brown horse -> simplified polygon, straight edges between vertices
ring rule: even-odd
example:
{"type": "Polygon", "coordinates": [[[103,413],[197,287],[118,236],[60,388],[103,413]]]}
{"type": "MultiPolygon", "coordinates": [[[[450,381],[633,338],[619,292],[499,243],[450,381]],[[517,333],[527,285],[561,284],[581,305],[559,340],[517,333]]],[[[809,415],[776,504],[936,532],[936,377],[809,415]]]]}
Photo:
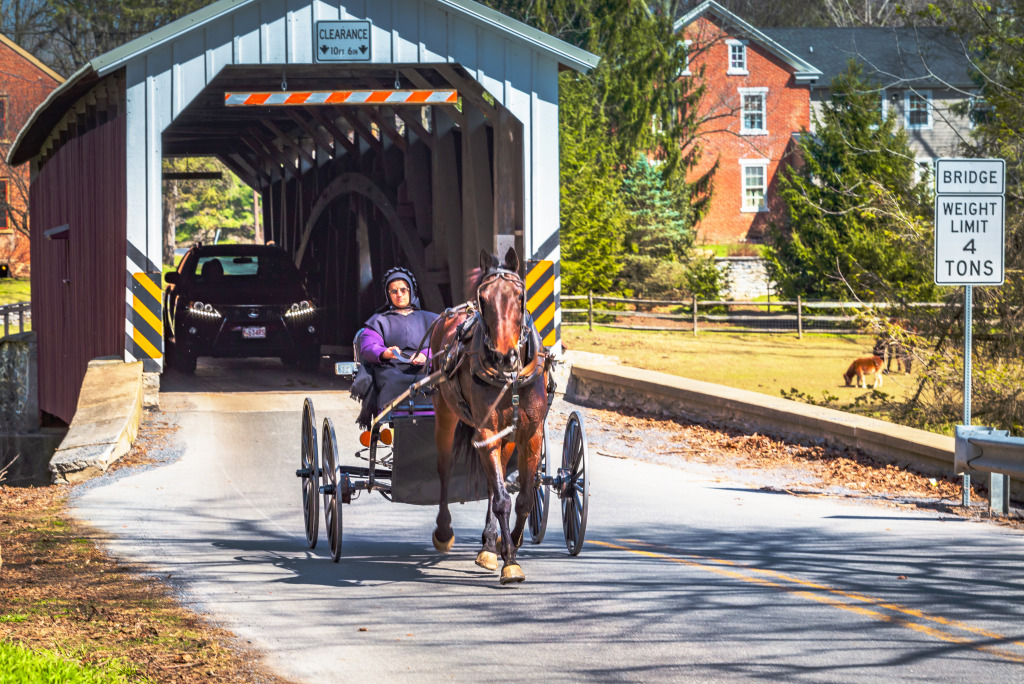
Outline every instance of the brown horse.
{"type": "Polygon", "coordinates": [[[485,250],[480,253],[480,267],[471,272],[467,280],[467,304],[445,311],[431,335],[432,370],[444,370],[445,378],[434,395],[438,465],[441,487],[440,506],[432,542],[442,554],[450,551],[455,541],[447,499],[452,464],[458,459],[468,458],[471,471],[476,461],[483,469],[486,480],[489,505],[477,565],[496,571],[499,548],[504,562],[500,577],[501,584],[524,581],[525,576],[515,559],[534,500],[535,478],[542,448],[548,401],[549,358],[525,309],[525,284],[518,274],[519,260],[514,248],[509,250],[502,264],[485,250]],[[517,449],[520,489],[516,499],[516,526],[510,530],[511,498],[505,483],[506,469],[517,449]]]}

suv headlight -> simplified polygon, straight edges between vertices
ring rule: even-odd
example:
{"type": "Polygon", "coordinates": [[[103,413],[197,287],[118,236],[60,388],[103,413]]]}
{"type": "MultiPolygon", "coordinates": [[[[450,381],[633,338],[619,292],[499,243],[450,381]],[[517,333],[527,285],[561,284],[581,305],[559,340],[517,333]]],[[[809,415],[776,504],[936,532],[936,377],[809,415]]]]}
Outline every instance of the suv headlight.
{"type": "Polygon", "coordinates": [[[305,300],[295,303],[293,303],[285,313],[286,318],[294,318],[312,315],[316,312],[316,308],[312,302],[307,300],[305,300]]]}
{"type": "Polygon", "coordinates": [[[202,318],[211,319],[216,319],[222,317],[221,313],[214,308],[211,304],[197,301],[189,304],[188,308],[188,312],[192,315],[202,318]]]}

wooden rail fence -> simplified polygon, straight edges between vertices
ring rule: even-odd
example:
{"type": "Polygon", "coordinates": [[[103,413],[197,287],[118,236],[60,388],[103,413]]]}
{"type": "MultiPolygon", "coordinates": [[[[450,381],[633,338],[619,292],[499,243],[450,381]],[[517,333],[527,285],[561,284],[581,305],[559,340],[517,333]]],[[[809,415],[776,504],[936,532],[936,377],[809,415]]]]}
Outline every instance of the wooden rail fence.
{"type": "MultiPolygon", "coordinates": [[[[656,300],[589,295],[562,295],[562,325],[577,326],[586,325],[592,331],[595,322],[605,327],[639,330],[691,331],[696,336],[699,332],[735,332],[796,333],[801,337],[805,331],[853,334],[870,332],[863,323],[862,312],[896,307],[888,303],[872,302],[804,301],[799,297],[794,301],[771,301],[765,302],[718,300],[656,300]],[[652,326],[635,322],[620,323],[620,319],[650,319],[652,326]],[[587,308],[566,307],[568,302],[583,302],[587,308]],[[623,306],[618,309],[601,307],[602,303],[623,306]],[[652,311],[655,307],[670,311],[652,311]]],[[[909,307],[926,308],[942,308],[941,303],[911,303],[909,307]]]]}
{"type": "Polygon", "coordinates": [[[31,313],[30,302],[25,301],[7,305],[0,306],[0,315],[3,319],[3,336],[11,335],[11,329],[14,324],[18,327],[18,332],[21,333],[25,331],[26,322],[31,321],[31,313]]]}

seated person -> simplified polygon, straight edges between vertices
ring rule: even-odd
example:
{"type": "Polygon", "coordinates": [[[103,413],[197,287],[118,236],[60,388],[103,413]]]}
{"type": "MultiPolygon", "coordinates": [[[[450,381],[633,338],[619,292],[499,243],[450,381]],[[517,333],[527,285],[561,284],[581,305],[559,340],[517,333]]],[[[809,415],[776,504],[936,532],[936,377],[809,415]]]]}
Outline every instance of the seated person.
{"type": "Polygon", "coordinates": [[[367,321],[359,337],[359,361],[373,376],[373,387],[363,399],[363,406],[358,421],[365,428],[379,411],[425,374],[429,352],[429,340],[425,339],[431,324],[438,318],[437,314],[422,310],[416,292],[416,281],[411,272],[402,268],[394,268],[385,273],[384,282],[387,304],[367,321]]]}

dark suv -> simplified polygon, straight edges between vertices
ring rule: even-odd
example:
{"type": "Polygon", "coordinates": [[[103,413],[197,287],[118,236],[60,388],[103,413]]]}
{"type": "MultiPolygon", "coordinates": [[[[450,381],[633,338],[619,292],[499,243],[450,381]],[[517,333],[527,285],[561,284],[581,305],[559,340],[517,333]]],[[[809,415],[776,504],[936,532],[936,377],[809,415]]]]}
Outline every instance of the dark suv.
{"type": "Polygon", "coordinates": [[[174,367],[185,373],[195,372],[197,356],[238,357],[279,356],[287,365],[297,365],[305,370],[317,370],[320,362],[320,338],[319,311],[306,290],[299,272],[287,254],[278,247],[265,245],[196,245],[184,255],[176,272],[167,273],[165,279],[168,284],[164,293],[164,323],[166,356],[174,367]]]}

